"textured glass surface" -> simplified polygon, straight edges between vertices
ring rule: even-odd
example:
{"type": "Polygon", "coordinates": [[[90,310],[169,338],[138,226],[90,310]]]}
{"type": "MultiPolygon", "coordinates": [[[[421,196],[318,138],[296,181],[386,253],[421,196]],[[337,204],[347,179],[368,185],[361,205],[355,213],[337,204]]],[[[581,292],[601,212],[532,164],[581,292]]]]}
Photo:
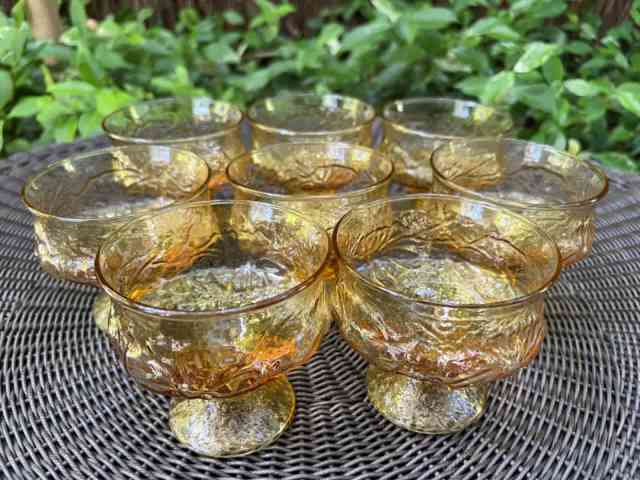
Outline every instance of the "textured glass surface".
{"type": "MultiPolygon", "coordinates": [[[[369,394],[374,405],[393,421],[411,429],[431,433],[456,430],[468,424],[469,418],[439,419],[414,397],[409,404],[422,406],[427,410],[415,414],[424,418],[422,428],[409,418],[401,419],[391,411],[382,410],[387,389],[398,390],[397,401],[404,395],[423,395],[436,388],[439,401],[451,401],[451,395],[459,395],[459,401],[475,401],[475,406],[468,404],[461,410],[476,418],[483,407],[476,403],[485,398],[481,390],[463,395],[454,390],[497,380],[528,364],[538,352],[544,335],[543,293],[558,274],[558,252],[552,240],[531,223],[505,210],[468,199],[448,196],[418,195],[357,207],[345,216],[334,231],[334,244],[340,257],[334,302],[339,328],[348,342],[374,366],[390,375],[370,374],[369,394]],[[372,378],[396,385],[371,386],[372,378]],[[441,430],[440,425],[452,425],[451,429],[441,430]],[[411,382],[395,375],[411,377],[411,382]],[[429,415],[434,416],[433,422],[426,421],[429,415]]],[[[407,407],[397,404],[394,411],[406,411],[407,407]]],[[[450,411],[448,407],[440,405],[440,411],[450,411]]]]}
{"type": "Polygon", "coordinates": [[[227,170],[227,174],[233,186],[236,198],[264,201],[283,205],[302,212],[328,230],[332,229],[338,220],[353,206],[363,202],[383,198],[387,195],[388,185],[393,169],[391,162],[385,157],[371,149],[354,145],[334,143],[290,143],[272,145],[249,153],[232,161],[227,170]]]}
{"type": "Polygon", "coordinates": [[[435,152],[433,157],[434,179],[434,191],[448,193],[461,193],[501,204],[525,216],[545,230],[558,244],[564,266],[575,263],[589,254],[595,234],[594,217],[594,204],[607,193],[607,180],[605,174],[598,168],[573,156],[544,145],[511,139],[478,139],[452,142],[435,152]]]}
{"type": "Polygon", "coordinates": [[[264,393],[274,389],[267,382],[306,362],[316,350],[329,325],[328,305],[321,277],[330,251],[328,237],[322,229],[293,212],[262,203],[235,201],[193,204],[153,214],[127,225],[105,243],[98,257],[101,280],[112,297],[119,324],[116,347],[129,374],[144,386],[157,392],[201,401],[171,412],[193,411],[200,420],[192,418],[197,427],[187,428],[184,419],[172,418],[175,434],[183,441],[185,428],[193,433],[186,442],[196,451],[206,450],[213,456],[232,455],[253,450],[275,439],[289,422],[293,405],[284,389],[291,388],[286,381],[272,394],[264,393]],[[238,441],[223,433],[238,431],[228,426],[238,421],[248,424],[254,421],[257,430],[238,448],[238,441]],[[264,405],[273,407],[275,416],[283,420],[270,423],[241,417],[243,411],[265,416],[264,405]],[[245,405],[237,407],[238,398],[226,404],[222,399],[245,393],[245,405]],[[211,406],[203,409],[201,400],[212,400],[211,406]],[[215,425],[202,420],[205,413],[211,422],[223,422],[215,425]],[[215,429],[220,437],[210,438],[215,429]]]}
{"type": "Polygon", "coordinates": [[[257,149],[271,144],[291,142],[344,142],[370,146],[372,142],[372,125],[375,114],[373,107],[355,98],[334,95],[299,94],[295,95],[284,95],[260,100],[250,107],[248,115],[252,128],[253,149],[257,149]]]}
{"type": "Polygon", "coordinates": [[[385,107],[383,113],[384,137],[380,150],[389,156],[396,168],[395,180],[410,190],[430,190],[432,181],[432,175],[430,161],[432,153],[436,148],[454,138],[494,136],[503,135],[511,129],[512,123],[509,114],[470,101],[441,98],[416,98],[392,102],[385,107]]]}
{"type": "Polygon", "coordinates": [[[161,146],[133,146],[94,151],[69,158],[56,163],[30,179],[23,188],[23,200],[34,215],[34,227],[36,238],[36,252],[44,269],[51,274],[65,279],[95,284],[94,258],[100,245],[107,236],[137,214],[178,202],[207,198],[210,173],[206,163],[193,153],[161,146]]]}
{"type": "Polygon", "coordinates": [[[149,101],[129,106],[110,115],[103,121],[103,128],[115,144],[162,144],[192,151],[206,160],[212,171],[212,179],[211,184],[213,188],[221,188],[224,181],[224,169],[229,160],[245,152],[241,134],[242,112],[234,105],[204,97],[178,97],[174,98],[149,101]]]}

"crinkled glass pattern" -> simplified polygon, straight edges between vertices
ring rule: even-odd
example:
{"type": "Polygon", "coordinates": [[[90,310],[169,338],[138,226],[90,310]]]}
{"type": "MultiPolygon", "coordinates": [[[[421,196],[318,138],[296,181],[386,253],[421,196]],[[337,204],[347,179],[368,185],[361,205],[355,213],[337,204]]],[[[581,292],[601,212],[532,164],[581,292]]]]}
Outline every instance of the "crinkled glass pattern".
{"type": "Polygon", "coordinates": [[[601,170],[573,156],[544,145],[511,139],[479,139],[452,142],[438,150],[433,156],[434,178],[434,190],[443,193],[460,193],[486,199],[503,205],[525,216],[545,230],[557,243],[561,253],[563,265],[568,266],[589,255],[595,234],[594,205],[607,192],[607,178],[601,170]]]}

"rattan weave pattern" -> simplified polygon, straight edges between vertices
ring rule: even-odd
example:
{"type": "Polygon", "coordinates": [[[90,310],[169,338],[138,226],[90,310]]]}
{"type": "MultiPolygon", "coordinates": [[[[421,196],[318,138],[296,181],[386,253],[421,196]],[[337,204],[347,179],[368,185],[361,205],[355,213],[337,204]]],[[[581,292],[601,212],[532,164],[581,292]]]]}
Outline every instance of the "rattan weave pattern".
{"type": "Polygon", "coordinates": [[[15,479],[305,479],[310,478],[335,479],[640,479],[640,177],[614,176],[610,196],[598,210],[598,235],[591,257],[563,273],[561,281],[550,291],[546,304],[549,332],[539,359],[513,379],[501,382],[493,389],[487,414],[476,426],[453,436],[431,437],[408,433],[383,420],[366,401],[365,364],[333,330],[312,362],[290,375],[299,400],[293,425],[276,444],[257,454],[236,459],[214,460],[194,455],[177,443],[167,428],[168,399],[142,391],[127,377],[89,316],[95,289],[57,280],[42,272],[32,252],[31,218],[21,205],[18,193],[26,177],[49,162],[105,142],[100,139],[58,146],[0,161],[0,478],[15,479]]]}

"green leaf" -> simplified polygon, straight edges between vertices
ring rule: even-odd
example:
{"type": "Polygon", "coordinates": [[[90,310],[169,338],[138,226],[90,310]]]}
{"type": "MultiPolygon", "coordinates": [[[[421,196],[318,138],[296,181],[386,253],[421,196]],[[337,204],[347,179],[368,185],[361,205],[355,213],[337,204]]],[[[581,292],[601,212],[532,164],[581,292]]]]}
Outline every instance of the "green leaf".
{"type": "Polygon", "coordinates": [[[87,137],[92,135],[101,131],[102,120],[104,116],[96,110],[91,112],[85,112],[80,116],[78,124],[78,128],[80,133],[82,137],[87,137]]]}
{"type": "Polygon", "coordinates": [[[5,152],[10,155],[17,152],[26,151],[30,150],[32,147],[32,143],[22,138],[12,140],[5,145],[5,152]]]}
{"type": "Polygon", "coordinates": [[[223,64],[232,63],[239,63],[242,57],[230,46],[224,42],[218,42],[209,45],[203,49],[203,54],[210,62],[223,64]]]}
{"type": "Polygon", "coordinates": [[[606,166],[617,169],[634,172],[640,170],[639,164],[635,162],[627,155],[617,152],[599,152],[592,155],[606,166]]]}
{"type": "Polygon", "coordinates": [[[636,24],[636,25],[640,26],[640,1],[636,0],[635,0],[631,6],[630,15],[633,20],[636,24]]]}
{"type": "Polygon", "coordinates": [[[482,6],[489,7],[488,0],[454,0],[453,5],[454,11],[458,12],[462,11],[474,6],[482,6]]]}
{"type": "MultiPolygon", "coordinates": [[[[16,26],[20,27],[24,23],[26,15],[24,0],[18,0],[15,4],[11,10],[11,15],[15,22],[16,26]]],[[[1,146],[0,149],[1,151],[1,146]]]]}
{"type": "Polygon", "coordinates": [[[77,50],[76,59],[77,67],[81,77],[85,81],[93,85],[98,86],[102,84],[105,77],[105,71],[92,55],[90,51],[85,47],[82,47],[77,50]]]}
{"type": "Polygon", "coordinates": [[[484,91],[486,86],[489,81],[488,77],[477,76],[469,77],[462,81],[455,84],[455,87],[466,95],[478,98],[480,98],[484,91]]]}
{"type": "Polygon", "coordinates": [[[29,28],[25,22],[20,28],[16,28],[8,26],[0,27],[0,62],[10,66],[15,67],[22,58],[25,45],[29,37],[29,28]]]}
{"type": "Polygon", "coordinates": [[[626,55],[620,52],[617,52],[614,57],[614,62],[620,67],[626,70],[630,68],[630,65],[626,55]]]}
{"type": "Polygon", "coordinates": [[[405,63],[393,63],[386,67],[370,82],[376,86],[376,87],[381,88],[395,85],[407,69],[409,65],[405,63]]]}
{"type": "Polygon", "coordinates": [[[55,128],[55,126],[60,120],[60,118],[75,113],[65,105],[59,102],[55,102],[52,97],[49,97],[49,101],[43,101],[42,107],[38,112],[36,118],[39,123],[44,127],[45,131],[49,129],[55,128]]]}
{"type": "Polygon", "coordinates": [[[371,0],[372,5],[373,3],[374,8],[384,15],[393,23],[394,23],[399,19],[401,15],[393,4],[390,0],[371,0]]]}
{"type": "Polygon", "coordinates": [[[557,100],[554,106],[553,113],[553,117],[556,123],[561,127],[566,127],[570,122],[571,104],[566,99],[562,98],[557,100]]]}
{"type": "Polygon", "coordinates": [[[548,82],[561,81],[563,80],[565,72],[562,62],[559,57],[551,57],[543,66],[543,73],[548,82]]]}
{"type": "Polygon", "coordinates": [[[85,6],[86,0],[71,0],[69,6],[69,11],[72,24],[82,30],[86,29],[87,19],[86,9],[85,6]]]}
{"type": "Polygon", "coordinates": [[[42,107],[44,102],[51,97],[37,96],[27,96],[21,98],[9,113],[8,118],[27,118],[36,115],[42,107]]]}
{"type": "Polygon", "coordinates": [[[403,40],[410,45],[414,44],[416,38],[421,32],[438,31],[457,21],[456,15],[450,10],[442,8],[433,8],[428,6],[418,9],[413,9],[407,10],[403,13],[401,18],[396,24],[400,35],[403,40]]]}
{"type": "Polygon", "coordinates": [[[565,50],[576,55],[584,55],[589,54],[593,51],[593,47],[586,43],[581,41],[572,41],[566,45],[565,50]]]}
{"type": "Polygon", "coordinates": [[[78,124],[78,117],[74,116],[66,116],[55,128],[53,133],[55,141],[61,143],[67,143],[73,141],[76,135],[77,128],[78,124]]]}
{"type": "Polygon", "coordinates": [[[335,23],[329,23],[324,25],[317,39],[317,43],[323,46],[327,46],[332,55],[336,55],[339,51],[341,46],[340,40],[340,36],[344,33],[345,29],[342,25],[335,23]]]}
{"type": "Polygon", "coordinates": [[[572,155],[576,156],[580,153],[581,149],[581,147],[580,142],[572,138],[568,140],[568,144],[567,151],[572,155]]]}
{"type": "Polygon", "coordinates": [[[580,115],[577,117],[587,123],[593,123],[601,119],[606,115],[607,109],[607,103],[605,99],[597,97],[593,97],[585,100],[584,101],[580,115]]]}
{"type": "Polygon", "coordinates": [[[7,70],[0,69],[0,113],[5,105],[9,103],[13,99],[14,91],[14,85],[13,80],[9,72],[5,71],[7,70]]]}
{"type": "Polygon", "coordinates": [[[123,56],[117,51],[112,48],[110,48],[106,45],[102,43],[96,46],[95,53],[95,57],[101,65],[105,68],[110,70],[127,68],[129,66],[123,56]]]}
{"type": "Polygon", "coordinates": [[[143,8],[137,13],[136,18],[137,22],[141,24],[152,17],[153,15],[153,10],[150,8],[143,8]]]}
{"type": "Polygon", "coordinates": [[[620,143],[625,142],[631,140],[635,137],[635,133],[631,130],[627,130],[623,125],[618,125],[610,134],[608,140],[610,144],[620,143]]]}
{"type": "Polygon", "coordinates": [[[582,64],[579,68],[580,73],[584,76],[595,76],[599,70],[609,66],[609,60],[603,57],[595,57],[582,64]]]}
{"type": "Polygon", "coordinates": [[[135,100],[131,95],[123,91],[109,88],[110,89],[100,89],[97,94],[96,99],[96,105],[97,111],[101,116],[105,116],[130,104],[135,100]]]}
{"type": "Polygon", "coordinates": [[[515,16],[522,14],[525,18],[538,19],[538,20],[551,17],[556,17],[560,15],[566,10],[567,6],[566,2],[555,0],[519,0],[512,3],[511,7],[511,11],[515,16]]]}
{"type": "Polygon", "coordinates": [[[494,104],[502,102],[515,84],[515,74],[509,71],[505,71],[497,74],[490,78],[483,91],[481,97],[482,103],[487,104],[494,104]]]}
{"type": "Polygon", "coordinates": [[[512,3],[510,8],[512,13],[516,15],[521,13],[525,13],[531,9],[538,0],[518,0],[513,2],[512,3]]]}
{"type": "Polygon", "coordinates": [[[409,13],[408,20],[417,25],[418,25],[421,30],[439,30],[453,23],[457,22],[457,18],[454,12],[448,9],[435,7],[425,7],[409,13]]]}
{"type": "Polygon", "coordinates": [[[514,41],[520,39],[520,34],[506,25],[502,24],[496,17],[486,17],[478,20],[469,28],[465,31],[464,35],[468,37],[479,36],[489,36],[501,40],[510,40],[514,41]]]}
{"type": "Polygon", "coordinates": [[[229,24],[234,26],[238,26],[244,24],[244,17],[240,14],[237,12],[233,10],[228,10],[224,12],[223,17],[225,21],[229,24]]]}
{"type": "Polygon", "coordinates": [[[640,117],[640,83],[627,82],[621,85],[617,88],[614,94],[614,98],[622,105],[622,107],[640,117]]]}
{"type": "Polygon", "coordinates": [[[41,70],[44,81],[47,88],[54,84],[55,82],[51,73],[49,69],[46,65],[41,65],[40,70],[41,70]]]}
{"type": "Polygon", "coordinates": [[[513,70],[517,73],[526,73],[536,69],[546,63],[549,59],[558,54],[560,50],[560,46],[541,42],[533,42],[526,47],[525,51],[516,64],[513,70]]]}
{"type": "Polygon", "coordinates": [[[515,86],[512,90],[512,95],[517,100],[521,102],[535,110],[540,110],[548,114],[552,114],[554,109],[555,101],[555,96],[552,89],[547,84],[531,84],[533,85],[515,86]]]}
{"type": "Polygon", "coordinates": [[[590,82],[582,79],[571,79],[573,80],[568,80],[563,84],[569,91],[575,95],[583,97],[589,97],[594,96],[600,93],[600,90],[597,86],[590,82]]]}
{"type": "Polygon", "coordinates": [[[70,80],[68,81],[62,82],[51,85],[47,88],[47,91],[57,97],[69,97],[73,96],[94,98],[96,91],[94,86],[86,82],[70,80]]]}
{"type": "Polygon", "coordinates": [[[281,18],[296,10],[293,6],[286,2],[277,5],[267,0],[255,0],[256,5],[259,7],[260,11],[259,15],[255,16],[250,23],[250,27],[253,28],[264,25],[278,26],[281,18]]]}
{"type": "Polygon", "coordinates": [[[365,46],[369,46],[376,43],[384,38],[383,34],[391,28],[390,24],[386,21],[375,21],[370,23],[357,27],[345,34],[342,44],[342,50],[353,50],[364,45],[365,46]]]}
{"type": "Polygon", "coordinates": [[[520,40],[521,36],[518,32],[504,24],[500,24],[487,33],[488,36],[500,40],[511,41],[515,41],[520,40]]]}
{"type": "Polygon", "coordinates": [[[640,71],[640,52],[638,52],[631,55],[631,67],[634,72],[639,73],[640,71]]]}

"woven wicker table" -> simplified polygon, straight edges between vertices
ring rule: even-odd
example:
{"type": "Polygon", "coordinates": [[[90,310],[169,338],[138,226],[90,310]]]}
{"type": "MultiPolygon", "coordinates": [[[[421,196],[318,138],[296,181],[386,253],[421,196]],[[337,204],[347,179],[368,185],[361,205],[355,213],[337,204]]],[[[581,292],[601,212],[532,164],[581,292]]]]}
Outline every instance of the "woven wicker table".
{"type": "Polygon", "coordinates": [[[546,303],[549,332],[538,360],[515,377],[494,387],[487,413],[474,427],[456,435],[437,437],[412,434],[389,424],[367,403],[364,379],[365,364],[333,330],[311,363],[290,375],[299,400],[293,425],[276,444],[254,455],[221,461],[197,456],[178,444],[167,427],[168,399],[141,390],[128,378],[89,316],[95,289],[54,279],[41,271],[32,251],[31,217],[22,206],[18,195],[25,178],[46,164],[67,155],[106,143],[98,139],[54,147],[0,161],[0,479],[41,479],[324,479],[640,479],[640,177],[612,175],[611,194],[598,210],[598,236],[591,257],[563,273],[561,281],[549,292],[546,303]]]}

